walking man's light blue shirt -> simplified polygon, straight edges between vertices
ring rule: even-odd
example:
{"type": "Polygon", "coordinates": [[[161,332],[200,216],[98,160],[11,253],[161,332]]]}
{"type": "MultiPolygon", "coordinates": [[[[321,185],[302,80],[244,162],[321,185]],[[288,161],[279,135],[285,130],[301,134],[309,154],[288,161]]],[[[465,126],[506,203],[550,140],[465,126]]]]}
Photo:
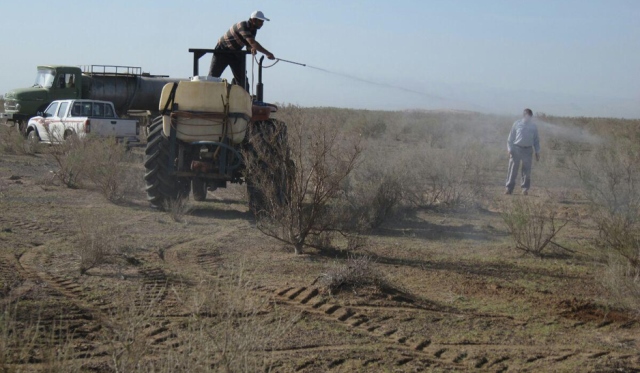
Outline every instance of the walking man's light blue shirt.
{"type": "Polygon", "coordinates": [[[532,119],[526,120],[524,118],[515,122],[512,127],[508,140],[508,151],[511,152],[514,145],[522,147],[529,147],[533,146],[536,154],[540,153],[540,146],[537,126],[532,119]]]}

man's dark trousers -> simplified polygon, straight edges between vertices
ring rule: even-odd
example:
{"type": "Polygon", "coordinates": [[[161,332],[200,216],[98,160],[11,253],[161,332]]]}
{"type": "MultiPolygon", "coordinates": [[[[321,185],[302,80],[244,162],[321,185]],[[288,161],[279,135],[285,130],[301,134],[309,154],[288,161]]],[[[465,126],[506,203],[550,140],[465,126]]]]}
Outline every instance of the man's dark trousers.
{"type": "Polygon", "coordinates": [[[211,63],[209,72],[209,76],[220,77],[228,65],[231,69],[237,84],[241,86],[244,84],[246,90],[248,91],[248,83],[246,80],[246,52],[242,50],[240,51],[235,51],[223,49],[216,47],[211,63]]]}

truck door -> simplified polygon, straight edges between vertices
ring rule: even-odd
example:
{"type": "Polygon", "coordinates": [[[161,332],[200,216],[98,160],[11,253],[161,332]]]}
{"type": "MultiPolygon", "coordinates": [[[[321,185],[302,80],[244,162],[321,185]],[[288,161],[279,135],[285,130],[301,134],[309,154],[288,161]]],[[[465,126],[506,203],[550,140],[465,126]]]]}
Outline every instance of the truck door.
{"type": "Polygon", "coordinates": [[[47,118],[45,119],[45,123],[47,123],[47,119],[49,121],[48,126],[55,142],[61,142],[65,140],[65,126],[63,122],[63,119],[66,114],[67,109],[70,103],[67,102],[60,102],[59,108],[56,112],[53,117],[47,118]]]}
{"type": "Polygon", "coordinates": [[[43,133],[38,133],[43,141],[52,143],[56,142],[57,135],[54,132],[54,128],[51,128],[51,124],[57,119],[55,117],[58,111],[59,103],[55,102],[50,105],[43,114],[43,125],[44,129],[43,133]]]}
{"type": "Polygon", "coordinates": [[[60,100],[75,99],[80,98],[80,82],[76,82],[77,77],[76,74],[60,72],[56,76],[53,85],[50,90],[50,95],[52,100],[60,100]]]}

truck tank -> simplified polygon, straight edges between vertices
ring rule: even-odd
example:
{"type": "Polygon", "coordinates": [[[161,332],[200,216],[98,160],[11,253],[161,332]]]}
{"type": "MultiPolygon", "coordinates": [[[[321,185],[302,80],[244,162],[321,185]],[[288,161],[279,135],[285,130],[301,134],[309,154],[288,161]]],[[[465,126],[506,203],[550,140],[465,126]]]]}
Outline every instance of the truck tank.
{"type": "Polygon", "coordinates": [[[82,97],[96,100],[111,101],[119,115],[123,115],[131,111],[157,111],[163,87],[168,83],[189,80],[162,76],[144,74],[137,68],[124,67],[125,71],[120,67],[114,71],[107,71],[105,66],[94,66],[83,69],[82,84],[82,97]]]}

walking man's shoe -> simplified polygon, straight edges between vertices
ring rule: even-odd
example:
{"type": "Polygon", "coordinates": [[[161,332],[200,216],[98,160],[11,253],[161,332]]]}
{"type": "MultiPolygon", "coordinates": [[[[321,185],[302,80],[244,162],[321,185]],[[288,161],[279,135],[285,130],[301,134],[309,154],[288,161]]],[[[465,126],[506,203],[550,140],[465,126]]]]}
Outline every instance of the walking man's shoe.
{"type": "Polygon", "coordinates": [[[510,195],[512,194],[512,190],[508,189],[510,188],[505,188],[505,190],[504,194],[506,195],[510,195]]]}
{"type": "Polygon", "coordinates": [[[528,189],[523,189],[523,195],[526,195],[524,196],[528,195],[528,189]]]}

